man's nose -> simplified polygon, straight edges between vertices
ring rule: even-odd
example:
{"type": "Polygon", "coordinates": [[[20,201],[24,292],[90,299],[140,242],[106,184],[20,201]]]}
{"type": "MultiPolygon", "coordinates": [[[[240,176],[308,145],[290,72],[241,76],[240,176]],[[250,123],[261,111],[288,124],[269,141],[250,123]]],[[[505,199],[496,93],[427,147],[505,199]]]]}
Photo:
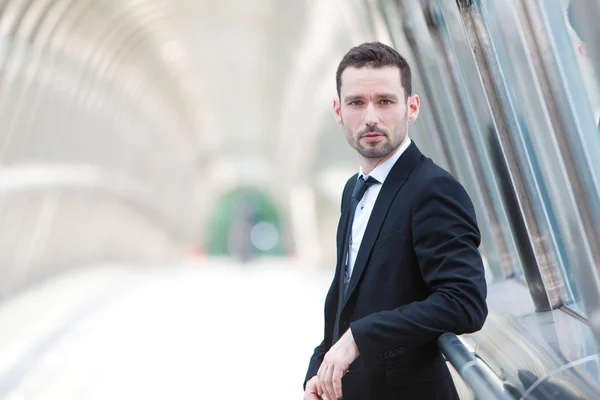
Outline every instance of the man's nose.
{"type": "Polygon", "coordinates": [[[377,113],[374,106],[371,104],[369,104],[366,109],[365,121],[365,125],[371,126],[375,126],[378,122],[378,118],[377,113]]]}

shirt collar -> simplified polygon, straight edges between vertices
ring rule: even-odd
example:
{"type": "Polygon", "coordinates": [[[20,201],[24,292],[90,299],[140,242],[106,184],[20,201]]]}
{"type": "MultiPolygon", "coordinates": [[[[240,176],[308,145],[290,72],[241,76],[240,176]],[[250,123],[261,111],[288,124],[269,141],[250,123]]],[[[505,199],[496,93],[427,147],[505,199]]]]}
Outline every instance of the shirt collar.
{"type": "MultiPolygon", "coordinates": [[[[394,155],[387,160],[377,166],[368,176],[371,176],[379,182],[383,184],[389,173],[394,165],[398,160],[405,150],[411,145],[411,140],[408,136],[407,139],[396,151],[394,155]]],[[[367,176],[364,175],[363,170],[361,165],[359,173],[359,177],[363,176],[366,179],[367,176]]]]}

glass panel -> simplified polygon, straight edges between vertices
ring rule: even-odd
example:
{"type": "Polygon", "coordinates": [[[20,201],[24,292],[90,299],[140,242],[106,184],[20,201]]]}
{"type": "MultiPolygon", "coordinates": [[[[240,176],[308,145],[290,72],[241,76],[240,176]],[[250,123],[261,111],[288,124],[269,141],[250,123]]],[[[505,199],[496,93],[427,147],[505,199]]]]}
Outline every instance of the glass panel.
{"type": "MultiPolygon", "coordinates": [[[[592,55],[596,56],[591,50],[598,47],[593,47],[595,37],[589,29],[597,29],[597,25],[589,27],[586,18],[586,13],[590,9],[585,7],[585,2],[581,1],[577,1],[561,0],[561,11],[567,22],[567,31],[574,53],[573,55],[577,62],[592,111],[596,124],[600,129],[600,82],[594,70],[592,55]]],[[[563,49],[562,53],[568,57],[572,56],[571,52],[563,49]]]]}
{"type": "Polygon", "coordinates": [[[411,67],[413,92],[418,94],[422,105],[419,116],[411,128],[414,133],[413,139],[417,141],[419,146],[424,153],[435,161],[441,167],[453,173],[454,170],[448,160],[444,147],[439,139],[437,132],[441,131],[436,126],[436,120],[433,115],[431,107],[432,103],[429,99],[416,63],[413,56],[409,50],[410,46],[408,42],[402,22],[398,7],[395,3],[385,0],[379,0],[379,6],[390,36],[395,48],[406,58],[411,67]]]}
{"type": "Polygon", "coordinates": [[[481,248],[490,281],[497,279],[504,279],[507,275],[502,268],[502,246],[498,244],[499,235],[494,229],[495,214],[487,197],[488,190],[481,178],[482,174],[466,131],[464,115],[461,109],[464,105],[456,101],[457,94],[453,92],[453,86],[445,60],[438,52],[439,47],[435,41],[440,39],[432,36],[428,25],[444,21],[432,21],[436,16],[425,10],[429,19],[426,19],[422,9],[415,7],[413,0],[405,0],[403,4],[405,25],[416,61],[413,67],[421,76],[426,96],[430,104],[424,104],[424,107],[429,107],[436,121],[438,139],[445,150],[451,170],[465,187],[474,203],[482,236],[481,248]]]}
{"type": "MultiPolygon", "coordinates": [[[[600,8],[596,2],[560,0],[551,2],[539,1],[527,5],[530,20],[537,24],[537,40],[541,45],[540,57],[544,62],[544,69],[547,73],[551,92],[546,94],[548,103],[552,106],[556,138],[559,144],[560,153],[570,184],[569,198],[564,198],[554,206],[564,212],[561,230],[571,247],[567,248],[570,263],[566,264],[568,274],[578,280],[588,314],[600,310],[598,270],[600,266],[600,163],[597,158],[600,153],[600,136],[598,132],[598,76],[594,74],[594,59],[588,56],[587,48],[582,39],[588,40],[597,36],[589,33],[598,33],[597,20],[590,20],[588,15],[598,15],[600,8]]],[[[599,42],[593,41],[587,45],[595,50],[590,53],[595,55],[599,42]]],[[[592,320],[597,335],[600,335],[600,323],[592,320]]],[[[578,312],[583,312],[583,306],[572,305],[578,312]]]]}
{"type": "Polygon", "coordinates": [[[468,39],[455,1],[443,1],[439,1],[441,16],[444,22],[440,29],[444,39],[443,43],[448,57],[451,61],[451,66],[468,128],[469,139],[475,156],[480,167],[480,185],[485,188],[485,200],[490,210],[490,217],[494,234],[501,249],[500,253],[503,269],[523,277],[522,266],[508,221],[505,204],[500,193],[501,188],[497,175],[502,171],[494,167],[494,158],[501,158],[495,162],[505,163],[500,153],[496,155],[498,147],[495,130],[495,124],[476,63],[472,55],[471,47],[468,39]]]}
{"type": "Polygon", "coordinates": [[[505,91],[505,96],[501,99],[520,137],[513,141],[520,149],[521,170],[529,169],[530,200],[535,204],[536,218],[540,225],[541,236],[534,240],[541,240],[549,250],[543,275],[558,285],[564,284],[560,289],[562,301],[584,315],[579,287],[576,282],[573,266],[584,267],[590,263],[581,221],[575,202],[575,194],[568,173],[568,163],[565,164],[566,150],[556,134],[553,112],[556,94],[550,91],[544,60],[540,55],[545,49],[544,43],[538,40],[542,32],[527,19],[527,11],[522,3],[517,1],[494,0],[494,1],[475,1],[473,12],[481,12],[486,30],[489,34],[492,48],[501,72],[496,78],[505,91]],[[556,268],[560,269],[560,280],[556,276],[556,268]]]}

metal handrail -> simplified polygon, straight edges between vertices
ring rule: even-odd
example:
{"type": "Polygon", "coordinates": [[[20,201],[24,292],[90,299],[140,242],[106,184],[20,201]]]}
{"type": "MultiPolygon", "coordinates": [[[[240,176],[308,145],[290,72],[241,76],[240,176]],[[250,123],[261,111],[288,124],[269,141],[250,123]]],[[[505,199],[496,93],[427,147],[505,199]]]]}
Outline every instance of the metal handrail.
{"type": "Polygon", "coordinates": [[[483,367],[482,361],[477,358],[473,353],[469,351],[466,347],[456,335],[452,333],[444,333],[438,339],[438,346],[446,358],[452,365],[470,388],[477,399],[504,400],[516,400],[499,382],[497,377],[483,367]]]}

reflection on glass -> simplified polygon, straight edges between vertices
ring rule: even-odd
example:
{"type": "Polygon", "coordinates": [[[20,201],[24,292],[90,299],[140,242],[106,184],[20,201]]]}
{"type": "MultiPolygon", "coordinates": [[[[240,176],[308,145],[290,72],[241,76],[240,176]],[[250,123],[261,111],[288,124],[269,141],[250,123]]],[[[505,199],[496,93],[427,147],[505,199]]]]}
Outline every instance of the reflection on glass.
{"type": "Polygon", "coordinates": [[[577,61],[586,89],[587,94],[594,116],[594,120],[598,123],[600,120],[600,83],[594,72],[592,61],[590,57],[589,48],[591,44],[586,36],[583,27],[584,22],[574,8],[573,1],[563,0],[562,5],[565,18],[567,22],[569,36],[573,45],[577,61]]]}
{"type": "MultiPolygon", "coordinates": [[[[595,19],[588,18],[593,2],[562,0],[558,2],[539,2],[539,7],[529,11],[535,19],[538,13],[543,26],[542,43],[547,37],[548,45],[542,55],[550,79],[547,83],[551,90],[546,96],[549,103],[555,106],[549,110],[555,120],[554,129],[569,184],[571,195],[563,199],[556,211],[566,217],[562,222],[560,231],[569,247],[569,262],[568,269],[569,279],[576,279],[590,318],[594,313],[598,303],[597,267],[600,256],[599,238],[600,232],[600,164],[597,156],[600,152],[600,136],[597,131],[600,117],[600,82],[594,68],[594,42],[592,33],[598,30],[595,19]]],[[[575,304],[571,306],[583,314],[583,304],[575,304]]]]}

